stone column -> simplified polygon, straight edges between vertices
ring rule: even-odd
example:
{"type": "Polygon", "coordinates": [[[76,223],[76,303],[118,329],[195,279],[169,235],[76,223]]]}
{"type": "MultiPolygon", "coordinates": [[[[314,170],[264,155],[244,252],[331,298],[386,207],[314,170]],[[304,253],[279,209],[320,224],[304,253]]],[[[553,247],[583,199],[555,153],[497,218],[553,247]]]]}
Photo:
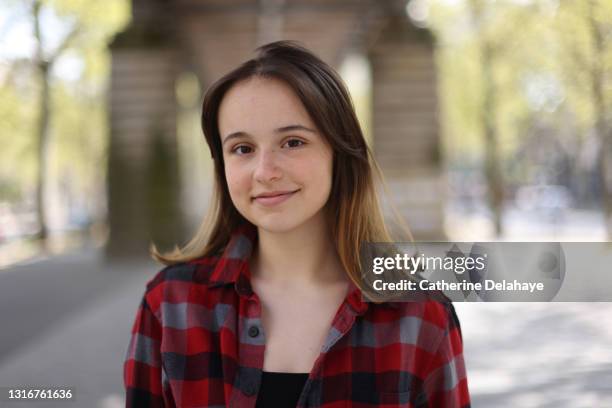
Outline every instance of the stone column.
{"type": "Polygon", "coordinates": [[[428,30],[414,28],[406,17],[398,14],[390,18],[369,50],[372,73],[374,151],[391,191],[394,203],[410,227],[416,239],[443,239],[443,216],[444,192],[441,166],[436,71],[433,39],[428,30]]]}
{"type": "MultiPolygon", "coordinates": [[[[106,254],[111,258],[130,258],[147,256],[149,244],[153,241],[164,249],[177,242],[181,234],[182,224],[180,212],[180,184],[177,161],[175,80],[179,64],[179,56],[171,34],[156,15],[147,9],[147,13],[139,17],[135,14],[133,24],[117,36],[111,45],[112,67],[109,97],[110,137],[108,179],[110,235],[106,254]]],[[[136,0],[133,8],[136,14],[140,9],[136,0]]]]}

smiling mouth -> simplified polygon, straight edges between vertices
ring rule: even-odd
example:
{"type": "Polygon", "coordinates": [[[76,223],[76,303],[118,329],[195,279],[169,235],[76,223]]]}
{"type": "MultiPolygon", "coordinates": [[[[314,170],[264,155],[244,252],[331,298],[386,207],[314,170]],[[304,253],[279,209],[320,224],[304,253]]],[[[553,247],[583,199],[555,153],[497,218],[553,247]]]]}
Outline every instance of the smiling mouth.
{"type": "Polygon", "coordinates": [[[271,196],[258,196],[253,198],[253,202],[254,201],[265,206],[273,206],[282,203],[288,199],[300,190],[299,189],[294,191],[282,194],[271,196]]]}

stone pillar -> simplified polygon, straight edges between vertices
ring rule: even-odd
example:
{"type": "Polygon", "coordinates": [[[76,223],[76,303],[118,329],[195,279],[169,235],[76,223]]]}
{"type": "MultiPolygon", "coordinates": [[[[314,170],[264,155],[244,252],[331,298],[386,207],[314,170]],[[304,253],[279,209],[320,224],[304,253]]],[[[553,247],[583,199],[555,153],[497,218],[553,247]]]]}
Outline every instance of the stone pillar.
{"type": "Polygon", "coordinates": [[[404,15],[397,14],[390,18],[368,51],[372,70],[373,114],[373,135],[375,156],[383,171],[395,204],[410,227],[417,240],[443,239],[443,214],[444,194],[441,165],[436,80],[433,39],[429,31],[413,27],[404,15]]]}
{"type": "Polygon", "coordinates": [[[133,24],[117,36],[111,45],[112,65],[109,101],[110,127],[110,139],[108,177],[110,238],[107,247],[107,255],[111,258],[135,258],[147,256],[149,244],[154,242],[163,248],[178,242],[182,228],[179,197],[180,193],[177,157],[175,80],[179,64],[179,55],[170,33],[154,13],[149,12],[139,15],[139,1],[135,1],[133,24]]]}

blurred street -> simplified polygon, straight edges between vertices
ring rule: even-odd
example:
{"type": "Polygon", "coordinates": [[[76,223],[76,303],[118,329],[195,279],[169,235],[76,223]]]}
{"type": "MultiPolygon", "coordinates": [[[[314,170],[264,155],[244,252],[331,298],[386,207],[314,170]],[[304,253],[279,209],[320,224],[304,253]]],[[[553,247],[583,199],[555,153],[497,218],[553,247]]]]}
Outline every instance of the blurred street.
{"type": "Polygon", "coordinates": [[[464,336],[464,352],[473,407],[519,408],[575,408],[612,407],[612,303],[579,303],[575,302],[553,303],[463,303],[455,303],[464,336]]]}
{"type": "MultiPolygon", "coordinates": [[[[122,364],[128,343],[131,326],[146,280],[161,268],[154,264],[103,265],[101,255],[95,248],[79,253],[72,253],[28,264],[0,270],[0,302],[2,333],[0,337],[0,387],[50,386],[74,388],[75,402],[45,402],[44,407],[84,407],[111,408],[123,406],[122,364]]],[[[1,407],[28,407],[26,402],[0,402],[1,407]]]]}

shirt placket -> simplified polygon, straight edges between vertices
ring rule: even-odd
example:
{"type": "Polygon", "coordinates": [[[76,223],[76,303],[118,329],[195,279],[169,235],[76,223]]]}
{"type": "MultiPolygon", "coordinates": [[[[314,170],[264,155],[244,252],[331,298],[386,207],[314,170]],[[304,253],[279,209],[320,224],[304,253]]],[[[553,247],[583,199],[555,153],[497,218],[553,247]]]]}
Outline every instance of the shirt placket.
{"type": "Polygon", "coordinates": [[[358,313],[350,306],[349,302],[345,299],[331,324],[330,330],[322,347],[321,352],[315,362],[303,389],[298,401],[297,408],[315,407],[320,406],[323,401],[320,392],[320,384],[317,389],[316,381],[321,379],[321,374],[325,357],[335,344],[349,332],[354,323],[358,313]]]}
{"type": "Polygon", "coordinates": [[[238,337],[239,345],[238,350],[239,368],[235,379],[229,407],[246,408],[255,406],[261,382],[265,347],[265,336],[261,319],[261,303],[256,294],[246,284],[238,286],[240,315],[238,325],[238,337]]]}

